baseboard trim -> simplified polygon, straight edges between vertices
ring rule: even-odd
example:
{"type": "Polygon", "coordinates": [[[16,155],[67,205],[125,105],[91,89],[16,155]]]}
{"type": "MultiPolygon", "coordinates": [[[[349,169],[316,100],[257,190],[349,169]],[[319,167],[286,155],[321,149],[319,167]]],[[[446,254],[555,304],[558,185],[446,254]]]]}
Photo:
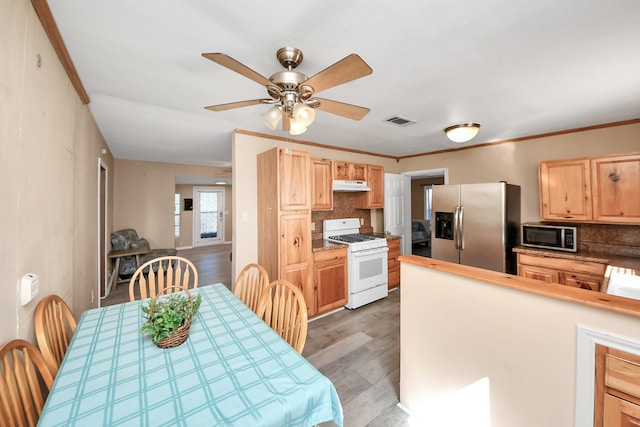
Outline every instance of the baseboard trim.
{"type": "Polygon", "coordinates": [[[309,323],[322,318],[336,313],[346,309],[343,307],[339,307],[341,308],[338,308],[313,318],[308,320],[309,323]]]}

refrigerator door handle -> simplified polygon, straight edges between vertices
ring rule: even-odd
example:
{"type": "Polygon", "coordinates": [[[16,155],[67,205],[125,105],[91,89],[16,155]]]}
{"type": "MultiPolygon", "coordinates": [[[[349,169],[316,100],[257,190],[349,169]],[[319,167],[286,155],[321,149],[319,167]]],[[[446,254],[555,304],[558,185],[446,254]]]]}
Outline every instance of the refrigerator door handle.
{"type": "Polygon", "coordinates": [[[454,213],[453,230],[453,235],[455,247],[456,251],[460,249],[460,240],[459,236],[460,232],[459,227],[459,218],[460,206],[456,206],[455,209],[454,213]]]}
{"type": "Polygon", "coordinates": [[[459,241],[459,245],[460,250],[464,250],[465,243],[464,226],[464,206],[459,206],[461,207],[458,207],[459,212],[458,217],[458,221],[459,221],[457,226],[458,230],[459,241]]]}

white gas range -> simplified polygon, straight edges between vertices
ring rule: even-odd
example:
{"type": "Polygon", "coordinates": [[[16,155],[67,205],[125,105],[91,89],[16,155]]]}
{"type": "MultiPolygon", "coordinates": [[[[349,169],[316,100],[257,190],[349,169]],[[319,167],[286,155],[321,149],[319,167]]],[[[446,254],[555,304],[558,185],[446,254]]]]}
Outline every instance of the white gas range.
{"type": "Polygon", "coordinates": [[[323,220],[323,239],[338,243],[348,244],[348,287],[349,291],[348,302],[345,306],[351,310],[388,296],[388,248],[386,238],[369,234],[359,233],[360,223],[359,218],[348,218],[344,219],[323,220]]]}

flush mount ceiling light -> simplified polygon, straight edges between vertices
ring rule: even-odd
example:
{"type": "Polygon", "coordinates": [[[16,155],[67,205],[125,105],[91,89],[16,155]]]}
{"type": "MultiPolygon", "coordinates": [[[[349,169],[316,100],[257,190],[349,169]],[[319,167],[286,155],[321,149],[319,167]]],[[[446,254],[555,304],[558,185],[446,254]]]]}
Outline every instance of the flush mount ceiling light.
{"type": "Polygon", "coordinates": [[[450,126],[444,129],[445,133],[450,140],[457,143],[463,143],[468,141],[474,138],[477,134],[481,125],[477,123],[464,123],[450,126]]]}
{"type": "Polygon", "coordinates": [[[369,112],[368,108],[315,97],[316,93],[365,76],[372,73],[372,69],[356,54],[351,54],[311,77],[294,70],[303,60],[302,52],[297,48],[285,47],[278,50],[276,54],[278,61],[286,70],[275,73],[268,79],[223,53],[205,53],[201,55],[266,87],[269,98],[250,100],[204,107],[213,111],[221,111],[258,104],[270,104],[270,108],[259,116],[270,129],[275,130],[281,121],[283,130],[295,136],[304,133],[315,118],[315,109],[359,121],[369,112]]]}

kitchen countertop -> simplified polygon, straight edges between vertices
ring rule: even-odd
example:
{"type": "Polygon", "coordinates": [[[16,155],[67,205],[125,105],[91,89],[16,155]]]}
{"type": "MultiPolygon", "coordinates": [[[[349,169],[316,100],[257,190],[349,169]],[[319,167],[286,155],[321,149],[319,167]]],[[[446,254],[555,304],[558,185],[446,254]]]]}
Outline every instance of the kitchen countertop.
{"type": "Polygon", "coordinates": [[[518,253],[564,259],[598,263],[619,267],[633,269],[640,272],[640,258],[616,255],[602,252],[586,251],[569,252],[549,250],[520,246],[512,248],[514,252],[518,253]]]}
{"type": "Polygon", "coordinates": [[[347,244],[332,242],[328,240],[320,239],[312,239],[312,252],[317,252],[335,249],[345,248],[349,246],[347,244]]]}

